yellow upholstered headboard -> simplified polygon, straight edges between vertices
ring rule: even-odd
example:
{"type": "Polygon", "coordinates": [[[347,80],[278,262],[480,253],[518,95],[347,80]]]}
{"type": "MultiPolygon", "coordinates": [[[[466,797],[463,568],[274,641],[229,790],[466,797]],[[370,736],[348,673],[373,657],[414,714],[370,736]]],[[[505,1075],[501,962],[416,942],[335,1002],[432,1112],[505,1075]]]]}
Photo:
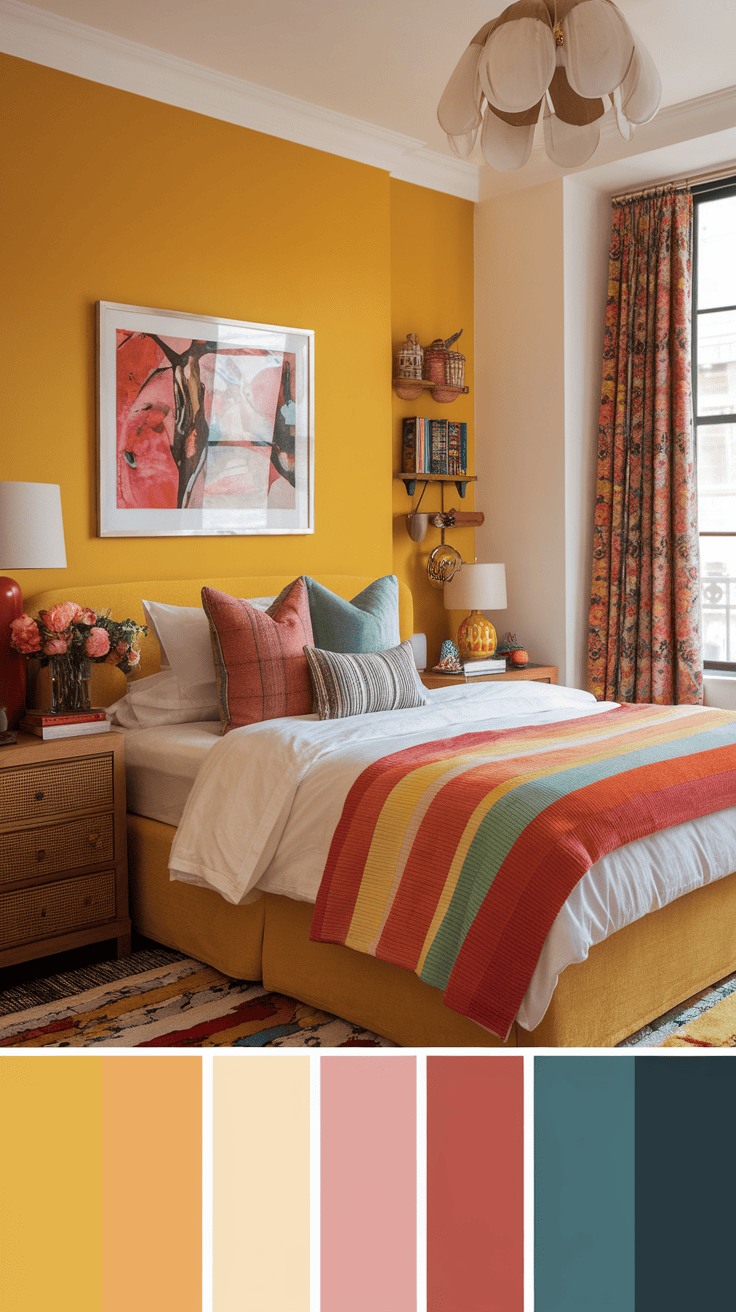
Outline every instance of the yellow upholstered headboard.
{"type": "MultiPolygon", "coordinates": [[[[113,620],[129,619],[145,624],[142,599],[183,606],[201,606],[201,588],[205,585],[242,598],[277,595],[293,579],[293,575],[131,582],[56,589],[24,598],[24,610],[33,616],[66,599],[98,611],[109,610],[113,620]]],[[[125,693],[126,679],[115,667],[103,664],[92,664],[92,700],[96,706],[110,705],[125,693]]],[[[348,601],[375,580],[369,577],[344,575],[315,575],[316,580],[348,601]]],[[[156,673],[160,667],[160,650],[155,637],[149,633],[140,640],[141,662],[135,678],[156,673]]],[[[413,633],[413,599],[407,585],[399,582],[399,619],[402,641],[413,633]]]]}

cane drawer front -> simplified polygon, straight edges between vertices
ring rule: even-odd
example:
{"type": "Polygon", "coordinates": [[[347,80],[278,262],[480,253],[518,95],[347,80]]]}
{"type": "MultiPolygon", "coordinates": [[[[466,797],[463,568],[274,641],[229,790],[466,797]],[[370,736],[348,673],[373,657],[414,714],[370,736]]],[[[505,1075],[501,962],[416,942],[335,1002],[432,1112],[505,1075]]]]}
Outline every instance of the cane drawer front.
{"type": "Polygon", "coordinates": [[[115,871],[111,870],[89,876],[82,876],[25,890],[0,893],[0,949],[22,944],[115,919],[115,871]]]}
{"type": "Polygon", "coordinates": [[[7,822],[62,814],[66,812],[99,807],[113,807],[113,759],[111,753],[77,758],[0,771],[0,817],[7,822]]]}
{"type": "Polygon", "coordinates": [[[57,825],[44,825],[32,829],[0,834],[0,885],[80,868],[111,863],[114,859],[114,830],[112,813],[84,817],[57,825]]]}

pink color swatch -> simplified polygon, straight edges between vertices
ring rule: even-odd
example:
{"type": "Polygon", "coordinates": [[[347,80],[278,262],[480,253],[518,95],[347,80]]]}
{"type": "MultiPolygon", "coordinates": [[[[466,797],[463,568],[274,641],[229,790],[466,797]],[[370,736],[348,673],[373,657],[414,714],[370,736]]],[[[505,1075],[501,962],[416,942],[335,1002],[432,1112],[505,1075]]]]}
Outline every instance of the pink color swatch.
{"type": "Polygon", "coordinates": [[[429,1056],[427,1062],[427,1312],[446,1312],[451,1309],[523,1312],[523,1058],[490,1056],[429,1056]]]}
{"type": "Polygon", "coordinates": [[[416,1312],[416,1058],[383,1056],[321,1057],[321,1312],[416,1312]]]}

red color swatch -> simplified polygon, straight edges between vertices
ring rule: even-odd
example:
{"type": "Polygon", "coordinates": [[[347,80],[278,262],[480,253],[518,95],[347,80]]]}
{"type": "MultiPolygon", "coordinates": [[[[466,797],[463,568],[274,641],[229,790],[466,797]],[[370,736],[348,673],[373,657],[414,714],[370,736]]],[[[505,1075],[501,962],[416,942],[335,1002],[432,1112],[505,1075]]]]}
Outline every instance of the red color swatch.
{"type": "Polygon", "coordinates": [[[523,1057],[452,1055],[427,1058],[427,1312],[523,1312],[523,1057]]]}

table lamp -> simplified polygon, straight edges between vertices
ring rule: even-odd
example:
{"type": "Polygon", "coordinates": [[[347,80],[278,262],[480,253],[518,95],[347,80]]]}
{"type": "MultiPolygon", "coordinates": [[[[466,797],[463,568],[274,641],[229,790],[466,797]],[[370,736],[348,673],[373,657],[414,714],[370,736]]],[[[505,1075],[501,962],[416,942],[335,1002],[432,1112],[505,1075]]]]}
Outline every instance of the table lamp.
{"type": "Polygon", "coordinates": [[[497,635],[494,627],[480,611],[506,609],[507,603],[505,564],[462,564],[464,565],[444,587],[444,608],[450,610],[471,611],[458,629],[457,642],[461,660],[480,659],[494,655],[497,643],[497,635]]]}
{"type": "MultiPolygon", "coordinates": [[[[60,491],[60,486],[44,483],[0,482],[0,567],[22,569],[65,568],[66,561],[60,491]]],[[[22,715],[25,703],[26,658],[10,646],[10,623],[23,612],[21,589],[14,579],[0,576],[0,706],[5,706],[9,729],[15,729],[22,715]]]]}

